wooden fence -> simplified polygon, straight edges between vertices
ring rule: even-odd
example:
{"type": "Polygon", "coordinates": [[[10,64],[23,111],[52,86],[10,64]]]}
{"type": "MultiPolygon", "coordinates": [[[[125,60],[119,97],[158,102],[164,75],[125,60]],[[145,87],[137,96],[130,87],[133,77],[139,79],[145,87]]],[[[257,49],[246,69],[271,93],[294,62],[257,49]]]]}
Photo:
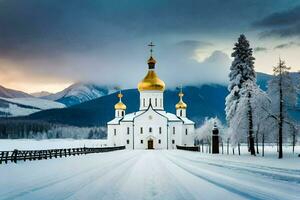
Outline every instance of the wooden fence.
{"type": "Polygon", "coordinates": [[[112,151],[125,149],[125,146],[119,146],[117,147],[112,147],[90,148],[86,147],[80,148],[56,149],[40,150],[17,150],[17,149],[13,151],[0,151],[0,164],[5,163],[7,164],[10,161],[16,163],[20,160],[26,161],[27,160],[31,161],[34,160],[50,159],[54,158],[71,156],[94,153],[99,153],[112,151]]]}
{"type": "Polygon", "coordinates": [[[176,145],[176,148],[181,150],[194,151],[199,151],[199,146],[182,146],[176,145]]]}

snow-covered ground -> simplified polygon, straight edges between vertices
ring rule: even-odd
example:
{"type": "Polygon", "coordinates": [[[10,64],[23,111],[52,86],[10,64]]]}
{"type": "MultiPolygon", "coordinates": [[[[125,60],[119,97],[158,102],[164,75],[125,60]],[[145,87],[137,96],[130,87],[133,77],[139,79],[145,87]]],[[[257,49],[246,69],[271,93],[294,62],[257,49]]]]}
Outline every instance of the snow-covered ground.
{"type": "Polygon", "coordinates": [[[292,155],[280,160],[273,156],[263,158],[259,156],[253,157],[246,155],[213,155],[204,153],[175,150],[123,150],[112,152],[86,155],[29,162],[12,163],[0,165],[0,199],[73,199],[106,199],[110,200],[119,199],[159,199],[163,200],[172,199],[187,200],[200,199],[278,199],[282,200],[287,199],[295,200],[300,198],[300,158],[292,155]]]}
{"type": "Polygon", "coordinates": [[[101,147],[105,146],[106,142],[106,140],[96,139],[46,139],[42,140],[28,139],[0,139],[0,151],[13,151],[14,149],[25,150],[36,150],[45,149],[66,148],[75,148],[87,146],[85,147],[101,147]]]}

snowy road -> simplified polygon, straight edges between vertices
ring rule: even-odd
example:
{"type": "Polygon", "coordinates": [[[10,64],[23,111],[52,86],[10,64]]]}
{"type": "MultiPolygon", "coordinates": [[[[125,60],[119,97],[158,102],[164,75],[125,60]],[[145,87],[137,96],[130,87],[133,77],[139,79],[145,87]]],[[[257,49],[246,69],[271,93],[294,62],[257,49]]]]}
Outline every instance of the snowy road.
{"type": "Polygon", "coordinates": [[[272,199],[300,199],[300,161],[296,158],[283,165],[280,161],[270,159],[242,157],[234,156],[202,154],[198,152],[172,151],[129,151],[125,150],[106,153],[31,162],[4,165],[0,165],[0,199],[105,199],[109,200],[118,199],[124,199],[128,200],[135,199],[176,199],[180,200],[185,199],[272,199]]]}

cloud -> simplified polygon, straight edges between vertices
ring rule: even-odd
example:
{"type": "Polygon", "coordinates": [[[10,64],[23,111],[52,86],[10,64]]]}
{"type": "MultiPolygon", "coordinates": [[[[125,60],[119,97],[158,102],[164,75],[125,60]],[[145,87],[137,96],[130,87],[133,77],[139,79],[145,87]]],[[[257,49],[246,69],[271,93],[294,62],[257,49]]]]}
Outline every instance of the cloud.
{"type": "Polygon", "coordinates": [[[281,44],[274,47],[274,49],[281,49],[290,48],[296,46],[300,46],[300,43],[299,42],[295,42],[291,41],[293,42],[285,43],[281,44]]]}
{"type": "Polygon", "coordinates": [[[186,1],[178,0],[166,1],[156,0],[150,1],[130,0],[91,1],[73,0],[45,0],[41,1],[33,0],[0,0],[0,62],[2,71],[18,73],[18,76],[10,76],[9,79],[24,85],[29,80],[33,83],[41,85],[51,82],[69,83],[75,81],[94,81],[104,84],[115,84],[133,88],[139,80],[143,77],[147,68],[146,61],[149,55],[147,45],[150,40],[156,43],[154,54],[158,62],[157,72],[171,85],[188,82],[223,82],[227,80],[227,72],[230,61],[227,55],[222,52],[232,48],[224,45],[232,42],[232,36],[248,30],[249,25],[253,20],[257,20],[279,8],[286,8],[289,0],[284,1],[278,0],[252,0],[246,1],[234,0],[226,2],[222,0],[212,0],[208,1],[190,0],[186,1]],[[194,59],[197,52],[200,59],[194,59]],[[4,63],[12,63],[8,66],[4,63]],[[223,51],[214,51],[220,49],[223,51]]]}
{"type": "Polygon", "coordinates": [[[263,47],[255,47],[254,50],[256,52],[264,52],[268,50],[267,48],[263,47]]]}
{"type": "Polygon", "coordinates": [[[262,29],[260,36],[263,38],[270,36],[286,37],[299,36],[300,36],[300,6],[296,6],[296,7],[286,10],[279,12],[275,12],[253,23],[252,26],[256,28],[262,29]]]}

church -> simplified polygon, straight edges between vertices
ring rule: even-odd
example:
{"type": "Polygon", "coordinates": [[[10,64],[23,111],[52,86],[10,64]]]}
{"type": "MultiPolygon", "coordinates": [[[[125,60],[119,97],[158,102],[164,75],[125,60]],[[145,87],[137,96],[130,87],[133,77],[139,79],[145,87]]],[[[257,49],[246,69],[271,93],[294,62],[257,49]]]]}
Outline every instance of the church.
{"type": "MultiPolygon", "coordinates": [[[[123,95],[120,91],[118,95],[119,101],[114,105],[115,113],[115,118],[107,123],[108,141],[108,146],[124,146],[128,149],[175,149],[176,145],[183,146],[194,146],[194,135],[195,123],[187,118],[187,105],[183,100],[184,95],[181,89],[178,95],[179,97],[179,102],[174,106],[176,110],[176,114],[166,112],[164,109],[164,91],[166,87],[164,82],[158,77],[155,71],[156,60],[153,57],[151,48],[151,55],[148,61],[148,72],[142,81],[138,84],[138,88],[140,97],[140,103],[139,110],[135,112],[126,114],[126,106],[122,101],[123,95]]],[[[153,47],[152,42],[149,46],[153,47]]]]}

